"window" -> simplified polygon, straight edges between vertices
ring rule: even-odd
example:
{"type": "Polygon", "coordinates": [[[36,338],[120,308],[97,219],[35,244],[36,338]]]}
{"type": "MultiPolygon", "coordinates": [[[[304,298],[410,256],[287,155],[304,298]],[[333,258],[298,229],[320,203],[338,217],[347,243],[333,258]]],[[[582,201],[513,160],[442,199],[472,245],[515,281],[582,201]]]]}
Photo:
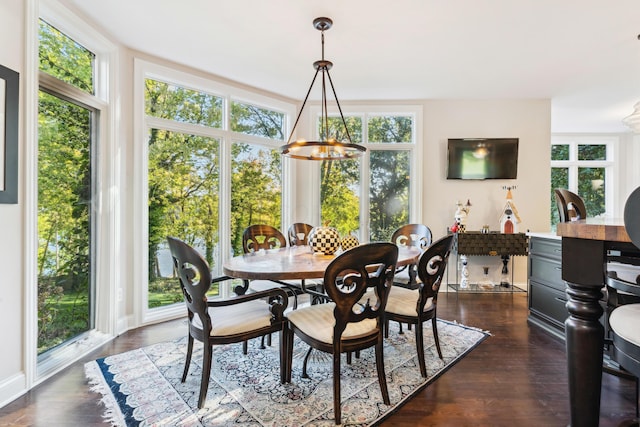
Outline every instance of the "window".
{"type": "MultiPolygon", "coordinates": [[[[103,132],[108,109],[107,94],[103,82],[109,69],[105,55],[99,55],[57,27],[63,21],[43,3],[42,11],[46,16],[39,20],[37,32],[39,42],[38,61],[39,70],[37,164],[37,204],[34,208],[38,226],[33,231],[37,238],[37,348],[38,376],[42,377],[55,371],[67,362],[105,339],[99,332],[109,332],[109,317],[113,312],[104,309],[98,318],[98,308],[109,307],[95,298],[99,288],[109,300],[109,280],[99,274],[99,252],[107,245],[101,244],[97,236],[97,230],[102,228],[106,241],[111,230],[105,215],[98,211],[100,189],[110,178],[100,172],[100,149],[107,149],[109,143],[103,132]],[[97,71],[99,63],[103,65],[101,72],[97,71]]],[[[85,37],[102,54],[112,47],[95,37],[85,37]]],[[[75,27],[73,23],[65,22],[65,26],[74,27],[74,34],[85,34],[83,26],[75,27]]]]}
{"type": "MultiPolygon", "coordinates": [[[[418,205],[415,201],[420,179],[414,164],[417,154],[417,119],[420,115],[418,109],[400,108],[400,112],[390,113],[373,111],[357,114],[344,114],[353,143],[364,144],[367,148],[367,154],[358,160],[332,161],[322,161],[321,166],[321,222],[337,228],[341,235],[355,232],[371,241],[387,241],[395,229],[418,216],[418,205]]],[[[331,136],[342,128],[340,117],[331,117],[329,123],[331,136]]],[[[347,138],[338,131],[337,138],[347,138]]]]}
{"type": "Polygon", "coordinates": [[[554,230],[559,220],[554,193],[554,188],[566,188],[578,194],[584,199],[588,217],[594,217],[604,215],[610,212],[614,188],[612,168],[617,137],[552,137],[551,158],[551,210],[550,214],[552,227],[554,230]]]}
{"type": "MultiPolygon", "coordinates": [[[[148,236],[144,244],[147,248],[147,277],[141,283],[149,283],[141,298],[144,312],[143,321],[165,318],[182,311],[182,295],[175,277],[166,239],[170,234],[197,248],[210,265],[214,275],[222,275],[221,264],[225,256],[242,253],[242,232],[251,224],[264,223],[280,228],[282,223],[282,162],[278,147],[283,144],[287,121],[293,110],[291,106],[248,94],[230,87],[137,60],[143,82],[144,128],[147,145],[140,158],[146,158],[146,176],[145,213],[148,236]]],[[[228,287],[213,287],[209,296],[227,295],[228,287]]]]}

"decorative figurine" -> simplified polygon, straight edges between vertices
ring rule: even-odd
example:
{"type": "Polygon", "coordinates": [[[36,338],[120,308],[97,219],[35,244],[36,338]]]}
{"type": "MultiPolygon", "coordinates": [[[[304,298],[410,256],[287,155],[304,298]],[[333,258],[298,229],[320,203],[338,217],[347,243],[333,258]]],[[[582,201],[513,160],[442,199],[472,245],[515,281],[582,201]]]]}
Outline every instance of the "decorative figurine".
{"type": "Polygon", "coordinates": [[[514,186],[504,186],[503,189],[507,190],[506,197],[507,201],[502,211],[502,214],[500,218],[500,223],[501,233],[512,234],[518,232],[518,225],[521,221],[514,203],[513,204],[511,190],[517,188],[514,186]]]}
{"type": "Polygon", "coordinates": [[[457,208],[454,216],[455,222],[450,228],[452,232],[456,233],[463,233],[466,231],[466,227],[468,214],[470,210],[471,204],[469,199],[464,207],[458,200],[456,203],[457,208]]]}

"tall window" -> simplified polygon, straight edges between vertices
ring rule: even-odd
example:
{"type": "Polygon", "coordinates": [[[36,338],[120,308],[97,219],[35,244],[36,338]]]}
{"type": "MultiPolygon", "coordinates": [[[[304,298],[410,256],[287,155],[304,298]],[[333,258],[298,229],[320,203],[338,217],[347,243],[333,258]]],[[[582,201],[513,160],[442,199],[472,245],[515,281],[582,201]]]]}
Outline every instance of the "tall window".
{"type": "Polygon", "coordinates": [[[77,338],[94,328],[95,320],[95,211],[94,206],[96,198],[95,167],[97,152],[96,129],[100,112],[95,106],[100,103],[94,99],[94,54],[44,21],[40,21],[39,38],[39,69],[48,76],[42,77],[39,95],[38,160],[38,354],[42,355],[66,342],[77,338]]]}
{"type": "MultiPolygon", "coordinates": [[[[369,241],[387,241],[395,229],[410,221],[416,191],[410,187],[419,181],[412,174],[412,155],[416,150],[416,113],[380,113],[372,112],[356,115],[348,114],[345,118],[353,143],[364,144],[367,148],[367,153],[361,159],[340,161],[323,161],[321,165],[321,222],[337,228],[342,235],[357,231],[362,239],[367,232],[369,241]]],[[[334,133],[342,128],[340,117],[331,117],[329,124],[334,133]]],[[[338,132],[338,139],[346,137],[338,132]]]]}
{"type": "Polygon", "coordinates": [[[555,228],[559,220],[554,193],[554,188],[566,188],[578,194],[584,199],[588,217],[603,215],[608,211],[613,192],[613,181],[612,168],[616,138],[600,137],[554,137],[552,141],[551,154],[551,220],[552,228],[555,228]]]}
{"type": "MultiPolygon", "coordinates": [[[[147,136],[148,237],[148,289],[146,295],[147,309],[168,308],[183,299],[174,273],[166,239],[168,235],[178,237],[199,250],[215,274],[220,274],[223,254],[242,254],[242,233],[250,224],[265,223],[280,228],[282,211],[282,176],[281,157],[277,149],[284,139],[286,114],[271,108],[233,99],[223,88],[217,92],[215,87],[200,88],[196,85],[157,78],[145,77],[144,94],[147,136]],[[227,191],[228,202],[220,197],[227,191]],[[222,235],[230,240],[222,241],[222,235]]],[[[225,291],[213,286],[209,296],[221,295],[225,291]]]]}

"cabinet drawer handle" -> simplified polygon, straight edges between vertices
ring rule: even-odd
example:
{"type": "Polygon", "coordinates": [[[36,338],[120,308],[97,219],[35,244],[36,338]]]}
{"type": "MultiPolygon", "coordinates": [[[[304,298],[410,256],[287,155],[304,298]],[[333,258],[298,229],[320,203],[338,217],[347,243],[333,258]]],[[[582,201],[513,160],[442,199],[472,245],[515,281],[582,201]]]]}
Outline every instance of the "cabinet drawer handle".
{"type": "Polygon", "coordinates": [[[565,303],[567,302],[567,300],[559,297],[555,297],[554,299],[560,302],[565,303]]]}
{"type": "Polygon", "coordinates": [[[562,249],[554,249],[555,252],[562,252],[562,249]]]}
{"type": "Polygon", "coordinates": [[[554,267],[555,270],[561,271],[563,269],[560,267],[554,267]]]}

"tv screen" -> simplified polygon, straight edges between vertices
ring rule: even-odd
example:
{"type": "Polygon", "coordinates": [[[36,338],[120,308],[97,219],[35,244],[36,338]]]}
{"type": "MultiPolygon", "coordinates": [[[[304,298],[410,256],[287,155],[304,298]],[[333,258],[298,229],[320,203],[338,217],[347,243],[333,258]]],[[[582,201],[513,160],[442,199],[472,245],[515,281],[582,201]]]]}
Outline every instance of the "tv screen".
{"type": "Polygon", "coordinates": [[[447,179],[468,179],[472,180],[495,179],[515,179],[517,175],[518,149],[518,138],[504,138],[470,139],[448,139],[448,156],[447,179]]]}

